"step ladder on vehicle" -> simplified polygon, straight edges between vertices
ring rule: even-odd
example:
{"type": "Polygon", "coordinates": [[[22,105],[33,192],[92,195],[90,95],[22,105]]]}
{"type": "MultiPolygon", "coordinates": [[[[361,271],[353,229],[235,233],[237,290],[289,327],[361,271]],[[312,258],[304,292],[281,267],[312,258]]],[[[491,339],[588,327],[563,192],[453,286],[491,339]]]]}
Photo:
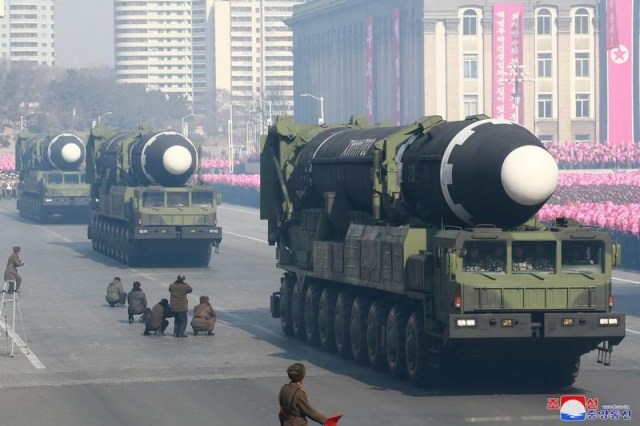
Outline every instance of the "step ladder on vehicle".
{"type": "Polygon", "coordinates": [[[7,353],[10,357],[14,357],[14,348],[16,346],[26,354],[30,352],[27,344],[26,335],[24,331],[24,324],[19,301],[19,291],[15,290],[16,284],[14,280],[5,280],[0,300],[0,328],[3,332],[3,336],[7,339],[7,353]],[[16,333],[16,313],[18,318],[24,340],[16,333]]]}

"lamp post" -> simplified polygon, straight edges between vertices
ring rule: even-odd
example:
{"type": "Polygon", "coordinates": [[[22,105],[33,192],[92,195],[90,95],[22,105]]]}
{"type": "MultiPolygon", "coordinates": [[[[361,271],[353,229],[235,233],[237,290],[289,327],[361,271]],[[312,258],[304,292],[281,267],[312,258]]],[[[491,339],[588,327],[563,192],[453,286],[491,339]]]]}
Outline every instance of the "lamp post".
{"type": "Polygon", "coordinates": [[[261,124],[264,120],[263,119],[264,115],[263,104],[266,104],[268,109],[268,116],[267,123],[266,127],[271,126],[272,122],[272,101],[268,101],[260,97],[256,98],[256,100],[260,103],[261,109],[261,124]]]}
{"type": "Polygon", "coordinates": [[[310,97],[320,102],[320,117],[318,121],[320,125],[324,125],[324,100],[323,96],[318,97],[308,93],[304,93],[299,96],[304,97],[310,97]]]}
{"type": "Polygon", "coordinates": [[[188,137],[189,130],[188,129],[188,123],[185,122],[185,118],[186,119],[196,114],[191,113],[187,115],[182,117],[181,120],[181,130],[184,136],[188,137]]]}
{"type": "Polygon", "coordinates": [[[525,69],[525,66],[520,64],[519,63],[518,59],[514,59],[511,64],[511,68],[508,75],[509,80],[513,83],[513,89],[512,96],[515,108],[514,120],[517,124],[521,124],[520,121],[520,105],[523,92],[523,87],[522,89],[521,84],[528,81],[532,81],[529,76],[525,69]]]}
{"type": "Polygon", "coordinates": [[[35,114],[35,112],[30,112],[28,113],[20,116],[20,130],[22,131],[24,128],[24,119],[30,115],[35,114]]]}
{"type": "Polygon", "coordinates": [[[104,117],[113,113],[111,111],[107,111],[109,112],[106,112],[100,115],[98,115],[98,118],[97,123],[99,124],[101,123],[102,117],[104,117]]]}

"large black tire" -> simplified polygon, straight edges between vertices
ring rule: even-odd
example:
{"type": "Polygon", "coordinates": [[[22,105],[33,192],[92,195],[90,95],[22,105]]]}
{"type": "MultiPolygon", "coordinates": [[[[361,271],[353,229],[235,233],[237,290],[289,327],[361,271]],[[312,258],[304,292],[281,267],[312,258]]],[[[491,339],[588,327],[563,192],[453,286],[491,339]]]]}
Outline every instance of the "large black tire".
{"type": "Polygon", "coordinates": [[[292,295],[295,282],[290,274],[286,274],[281,278],[280,297],[280,320],[283,333],[287,336],[293,336],[292,310],[292,295]]]}
{"type": "Polygon", "coordinates": [[[388,314],[388,306],[384,303],[380,301],[374,301],[369,308],[367,319],[367,330],[366,334],[367,348],[367,353],[370,365],[377,371],[386,371],[388,364],[387,365],[386,353],[384,344],[386,331],[386,322],[388,314]]]}
{"type": "Polygon", "coordinates": [[[297,281],[293,287],[291,309],[292,307],[292,320],[293,334],[299,341],[306,341],[305,317],[304,315],[305,305],[305,298],[306,288],[304,284],[297,281]]]}
{"type": "Polygon", "coordinates": [[[319,304],[322,288],[316,284],[310,284],[307,288],[305,299],[304,317],[305,331],[307,340],[312,346],[320,346],[319,329],[318,323],[319,321],[319,304]]]}
{"type": "Polygon", "coordinates": [[[326,352],[335,352],[335,314],[336,294],[335,290],[328,288],[324,288],[321,294],[319,302],[319,324],[319,336],[321,345],[326,352]]]}
{"type": "Polygon", "coordinates": [[[424,386],[428,385],[433,386],[439,384],[439,371],[440,367],[439,354],[435,353],[429,352],[430,349],[436,350],[438,348],[429,348],[429,340],[424,328],[424,323],[422,311],[413,311],[408,320],[406,328],[405,348],[406,364],[407,374],[412,383],[417,386],[424,386]]]}
{"type": "Polygon", "coordinates": [[[353,299],[353,297],[349,291],[341,291],[337,297],[335,309],[335,330],[336,350],[340,357],[347,359],[351,359],[352,357],[350,332],[351,322],[351,314],[353,299]]]}
{"type": "Polygon", "coordinates": [[[574,359],[566,361],[560,361],[556,363],[544,365],[541,370],[545,384],[550,387],[560,389],[571,386],[575,381],[578,375],[580,366],[580,358],[579,356],[574,359]]]}
{"type": "Polygon", "coordinates": [[[387,318],[386,329],[386,352],[388,365],[390,373],[395,377],[401,379],[406,377],[405,335],[406,333],[407,315],[404,309],[400,306],[394,305],[391,309],[387,318]]]}
{"type": "Polygon", "coordinates": [[[354,300],[352,305],[350,326],[351,348],[354,360],[361,365],[366,365],[369,361],[367,350],[367,318],[370,305],[369,299],[363,296],[357,296],[354,300]]]}

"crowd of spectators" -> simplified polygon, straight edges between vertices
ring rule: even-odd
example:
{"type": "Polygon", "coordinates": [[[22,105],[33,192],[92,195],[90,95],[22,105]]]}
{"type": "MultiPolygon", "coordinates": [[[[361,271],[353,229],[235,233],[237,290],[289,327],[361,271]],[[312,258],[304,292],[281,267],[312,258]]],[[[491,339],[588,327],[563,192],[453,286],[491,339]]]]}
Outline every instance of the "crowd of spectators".
{"type": "Polygon", "coordinates": [[[599,143],[586,143],[574,142],[572,143],[555,143],[545,144],[545,146],[556,159],[561,169],[631,169],[640,167],[640,143],[620,145],[615,145],[599,143]]]}

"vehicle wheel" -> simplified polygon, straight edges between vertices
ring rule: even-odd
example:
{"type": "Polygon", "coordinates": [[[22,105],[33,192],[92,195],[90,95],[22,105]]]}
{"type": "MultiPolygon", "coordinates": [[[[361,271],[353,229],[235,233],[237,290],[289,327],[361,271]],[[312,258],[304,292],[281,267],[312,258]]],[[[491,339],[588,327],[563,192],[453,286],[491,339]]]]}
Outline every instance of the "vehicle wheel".
{"type": "Polygon", "coordinates": [[[412,383],[417,386],[433,385],[437,384],[440,365],[438,356],[434,354],[430,360],[428,338],[424,328],[424,321],[422,315],[422,311],[414,311],[409,318],[406,327],[405,349],[407,374],[412,383]]]}
{"type": "Polygon", "coordinates": [[[319,302],[322,289],[318,284],[310,284],[307,288],[305,296],[304,318],[305,330],[307,340],[312,346],[320,346],[318,321],[319,323],[319,302]]]}
{"type": "Polygon", "coordinates": [[[283,333],[287,336],[293,335],[292,314],[292,295],[295,279],[291,274],[286,274],[281,278],[280,297],[280,320],[283,333]]]}
{"type": "Polygon", "coordinates": [[[328,352],[335,352],[335,323],[334,325],[335,315],[336,295],[335,290],[328,288],[324,288],[321,294],[319,302],[319,313],[318,317],[319,335],[321,346],[328,352]]]}
{"type": "Polygon", "coordinates": [[[366,365],[369,361],[367,350],[367,342],[366,338],[367,334],[367,318],[370,305],[370,301],[365,296],[357,296],[354,300],[352,305],[350,327],[351,349],[354,360],[361,365],[366,365]]]}
{"type": "Polygon", "coordinates": [[[560,362],[543,366],[542,371],[544,381],[548,386],[560,389],[570,386],[574,383],[578,375],[580,366],[580,358],[578,355],[574,360],[566,361],[560,361],[560,362]]]}
{"type": "Polygon", "coordinates": [[[296,338],[301,341],[306,341],[306,334],[304,318],[305,298],[306,289],[304,284],[297,281],[296,282],[293,288],[292,299],[292,321],[293,333],[296,338]]]}
{"type": "Polygon", "coordinates": [[[405,337],[407,321],[406,313],[400,306],[394,305],[391,309],[387,318],[386,329],[386,352],[389,369],[392,375],[397,378],[402,378],[406,377],[405,337]]]}
{"type": "Polygon", "coordinates": [[[351,341],[350,332],[353,297],[349,291],[341,291],[338,295],[335,308],[335,330],[336,350],[340,357],[347,359],[351,359],[353,356],[351,350],[351,341]]]}
{"type": "Polygon", "coordinates": [[[368,360],[371,365],[376,371],[386,371],[388,364],[387,365],[386,353],[384,343],[384,339],[386,332],[386,322],[388,314],[388,309],[387,305],[380,301],[374,301],[369,308],[367,319],[367,329],[366,336],[368,360]]]}

